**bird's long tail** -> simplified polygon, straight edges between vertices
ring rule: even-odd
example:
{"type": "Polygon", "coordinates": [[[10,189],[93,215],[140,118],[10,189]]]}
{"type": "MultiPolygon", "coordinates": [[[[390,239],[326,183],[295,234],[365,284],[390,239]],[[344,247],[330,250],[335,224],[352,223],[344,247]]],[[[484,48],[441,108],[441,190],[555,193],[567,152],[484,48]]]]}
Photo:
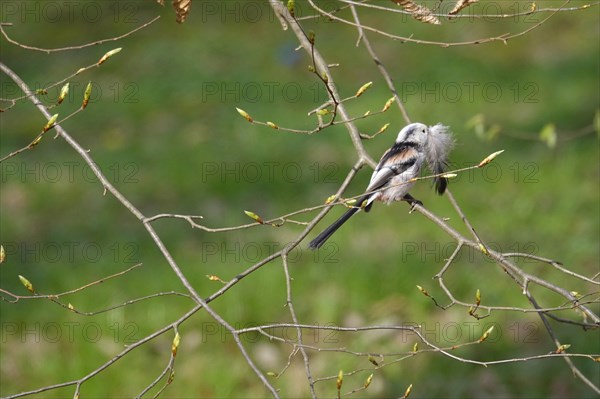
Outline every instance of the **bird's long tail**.
{"type": "Polygon", "coordinates": [[[313,250],[321,247],[329,238],[333,234],[351,217],[361,209],[357,207],[353,207],[346,212],[337,220],[328,227],[309,243],[308,247],[313,250]]]}

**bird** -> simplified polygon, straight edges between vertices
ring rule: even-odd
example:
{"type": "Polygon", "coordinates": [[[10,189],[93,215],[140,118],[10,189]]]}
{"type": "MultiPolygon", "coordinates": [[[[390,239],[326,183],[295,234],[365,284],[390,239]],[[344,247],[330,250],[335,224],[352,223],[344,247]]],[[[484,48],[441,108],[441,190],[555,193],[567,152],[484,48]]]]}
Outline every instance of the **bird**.
{"type": "Polygon", "coordinates": [[[415,182],[414,178],[418,177],[425,163],[434,175],[439,175],[434,178],[434,184],[437,192],[440,196],[445,192],[447,185],[447,179],[442,176],[447,166],[449,153],[454,145],[454,140],[448,127],[439,123],[433,126],[428,126],[422,123],[411,123],[401,129],[393,145],[382,156],[372,175],[364,194],[357,201],[358,206],[353,206],[309,243],[308,247],[314,250],[319,248],[348,220],[359,211],[369,212],[375,200],[389,204],[396,201],[407,201],[411,206],[411,211],[418,204],[422,206],[422,202],[412,197],[409,193],[415,182]]]}

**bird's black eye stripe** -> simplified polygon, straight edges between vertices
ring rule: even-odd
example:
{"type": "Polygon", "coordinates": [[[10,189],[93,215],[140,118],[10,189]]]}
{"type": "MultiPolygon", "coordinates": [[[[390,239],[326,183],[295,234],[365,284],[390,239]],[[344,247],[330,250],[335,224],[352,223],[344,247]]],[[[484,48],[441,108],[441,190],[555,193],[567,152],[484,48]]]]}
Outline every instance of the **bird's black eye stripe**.
{"type": "Polygon", "coordinates": [[[407,132],[407,133],[405,137],[405,141],[411,138],[411,136],[413,136],[416,131],[417,130],[413,128],[411,129],[407,132]]]}
{"type": "Polygon", "coordinates": [[[406,141],[407,141],[418,132],[423,133],[427,133],[427,129],[425,127],[421,128],[413,127],[407,133],[404,139],[406,141]]]}

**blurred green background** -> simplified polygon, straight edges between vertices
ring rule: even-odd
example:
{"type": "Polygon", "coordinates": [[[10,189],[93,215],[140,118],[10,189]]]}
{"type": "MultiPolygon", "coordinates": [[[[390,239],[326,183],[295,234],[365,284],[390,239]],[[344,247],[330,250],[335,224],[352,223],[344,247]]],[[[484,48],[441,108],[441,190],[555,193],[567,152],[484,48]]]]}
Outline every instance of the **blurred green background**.
{"type": "MultiPolygon", "coordinates": [[[[284,31],[266,2],[194,2],[187,23],[178,26],[171,8],[138,1],[64,2],[3,1],[1,12],[7,34],[21,43],[46,48],[73,46],[123,34],[161,14],[158,22],[121,40],[72,51],[47,53],[22,49],[1,39],[1,59],[33,88],[43,88],[96,61],[116,46],[124,49],[101,66],[71,79],[71,89],[64,103],[53,110],[63,116],[78,108],[87,82],[95,88],[88,108],[62,125],[86,149],[117,188],[147,216],[163,213],[203,215],[202,223],[213,228],[251,223],[243,211],[248,209],[267,219],[319,204],[335,191],[357,158],[344,126],[335,126],[311,136],[287,133],[248,123],[234,109],[240,107],[256,119],[298,129],[313,129],[316,121],[306,114],[328,99],[324,88],[306,66],[311,63],[290,31],[284,31]]],[[[559,260],[570,270],[590,276],[599,271],[599,137],[593,126],[599,102],[598,8],[558,14],[528,34],[508,41],[455,47],[402,43],[369,32],[372,44],[397,85],[412,121],[450,124],[457,138],[452,167],[471,166],[496,150],[506,150],[489,168],[460,175],[449,187],[484,241],[496,250],[525,252],[559,260]],[[554,147],[539,135],[552,124],[557,134],[554,147]]],[[[301,323],[321,325],[421,325],[425,336],[438,345],[453,345],[475,340],[492,324],[496,329],[489,342],[456,350],[455,355],[483,361],[516,358],[547,353],[556,348],[535,315],[500,311],[478,322],[457,306],[443,312],[414,287],[420,284],[442,303],[449,302],[433,279],[455,247],[451,239],[420,214],[409,215],[403,203],[358,216],[341,229],[321,251],[312,253],[303,242],[290,259],[294,305],[301,323]]],[[[81,311],[97,311],[147,294],[184,290],[141,224],[101,187],[80,158],[62,139],[52,140],[51,131],[36,148],[1,163],[0,238],[8,257],[0,269],[2,290],[27,295],[17,276],[26,276],[40,293],[61,293],[140,263],[144,266],[121,277],[62,299],[81,311]]],[[[193,305],[185,297],[165,296],[90,317],[78,316],[42,299],[1,304],[1,392],[2,396],[79,378],[100,366],[128,345],[178,318],[193,305]]],[[[362,370],[344,379],[343,393],[362,386],[368,375],[374,373],[372,385],[357,396],[398,397],[413,383],[412,397],[594,397],[593,392],[573,376],[561,358],[484,367],[457,362],[440,354],[424,353],[374,371],[366,356],[308,350],[314,378],[333,377],[340,371],[362,370]]],[[[295,239],[304,226],[288,223],[279,228],[263,226],[219,234],[193,230],[183,220],[165,219],[153,223],[173,256],[200,294],[207,297],[222,286],[205,275],[229,279],[295,239]]],[[[230,335],[203,312],[184,323],[175,379],[165,397],[263,397],[268,394],[241,356],[230,335]]],[[[391,94],[363,46],[356,47],[357,33],[354,27],[311,17],[302,26],[315,32],[317,46],[329,63],[342,97],[352,96],[363,83],[374,81],[371,90],[346,105],[355,116],[380,109],[391,94]]],[[[267,264],[211,304],[235,328],[292,320],[286,305],[285,275],[280,261],[267,264]]],[[[550,14],[545,13],[502,19],[464,18],[444,21],[441,26],[425,25],[406,16],[360,8],[361,22],[387,32],[432,41],[467,41],[530,29],[550,14]]],[[[169,357],[172,332],[138,349],[83,385],[82,398],[134,397],[162,371],[169,357]]],[[[472,303],[479,288],[485,305],[528,307],[519,289],[495,264],[476,253],[465,251],[447,274],[446,282],[457,298],[472,303]]],[[[305,330],[305,344],[368,353],[409,353],[417,337],[397,331],[350,333],[305,330]]],[[[1,114],[1,157],[29,143],[46,122],[27,100],[1,114]]],[[[387,122],[390,129],[364,145],[375,160],[390,146],[404,122],[395,104],[388,112],[356,122],[362,133],[372,134],[387,122]]],[[[281,372],[293,348],[251,333],[242,340],[262,371],[281,372]]],[[[599,332],[553,322],[559,339],[575,353],[600,353],[599,332]]],[[[285,397],[306,397],[309,393],[300,355],[296,355],[286,373],[272,382],[285,397]]],[[[466,231],[445,197],[436,197],[426,182],[414,187],[412,194],[466,235],[466,231]]],[[[520,261],[522,268],[574,292],[589,293],[595,288],[556,272],[549,265],[520,261]]],[[[483,2],[464,13],[528,10],[529,2],[483,2]]],[[[600,384],[598,365],[587,359],[573,359],[593,383],[600,384]]],[[[358,195],[368,181],[371,171],[361,170],[346,195],[358,195]]],[[[21,96],[13,83],[2,74],[0,84],[3,99],[21,96]]],[[[335,378],[316,383],[319,396],[336,396],[335,378]]],[[[562,299],[532,287],[544,306],[560,306],[562,299]]],[[[39,395],[50,398],[72,397],[71,388],[39,395]]],[[[305,2],[298,2],[298,16],[315,16],[305,2]]],[[[53,87],[43,100],[55,105],[60,87],[53,87]]],[[[338,217],[343,209],[333,209],[316,230],[338,217]]],[[[294,340],[294,330],[273,331],[294,340]]],[[[386,365],[399,357],[391,355],[377,361],[386,365]]],[[[329,10],[340,3],[318,2],[329,10]]],[[[315,214],[296,217],[307,222],[315,214]]],[[[339,14],[351,19],[348,9],[339,14]]]]}

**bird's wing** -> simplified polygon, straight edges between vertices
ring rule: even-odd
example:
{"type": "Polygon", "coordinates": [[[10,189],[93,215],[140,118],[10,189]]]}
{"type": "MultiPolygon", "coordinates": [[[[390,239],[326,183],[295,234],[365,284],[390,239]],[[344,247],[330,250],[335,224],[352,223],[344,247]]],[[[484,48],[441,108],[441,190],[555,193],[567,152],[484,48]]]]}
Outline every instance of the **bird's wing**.
{"type": "Polygon", "coordinates": [[[381,188],[396,174],[393,169],[387,167],[383,167],[375,170],[372,174],[370,182],[365,191],[369,192],[377,190],[381,188]]]}
{"type": "Polygon", "coordinates": [[[395,145],[384,153],[377,167],[373,173],[369,184],[366,190],[368,192],[377,190],[385,186],[390,180],[393,177],[404,172],[414,165],[417,160],[418,153],[417,149],[412,146],[407,146],[395,145]]]}

